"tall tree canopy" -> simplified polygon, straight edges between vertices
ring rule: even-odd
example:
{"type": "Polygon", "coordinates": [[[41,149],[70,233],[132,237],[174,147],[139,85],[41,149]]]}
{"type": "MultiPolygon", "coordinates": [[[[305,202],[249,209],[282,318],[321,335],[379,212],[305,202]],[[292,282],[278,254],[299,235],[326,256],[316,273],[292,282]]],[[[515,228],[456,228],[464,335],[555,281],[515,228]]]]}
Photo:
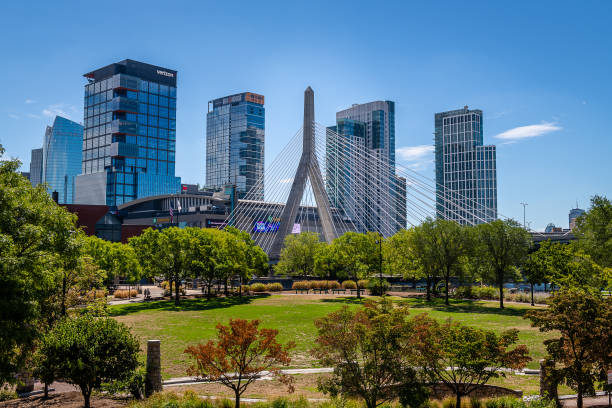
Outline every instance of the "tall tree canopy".
{"type": "Polygon", "coordinates": [[[579,244],[584,251],[589,254],[596,263],[603,267],[612,268],[612,204],[608,198],[601,196],[594,196],[591,200],[591,206],[587,212],[577,220],[577,227],[573,232],[579,240],[579,244]]]}
{"type": "Polygon", "coordinates": [[[315,232],[303,232],[299,234],[291,234],[286,236],[283,249],[281,251],[279,262],[274,269],[277,274],[294,276],[310,276],[314,275],[315,265],[315,260],[320,250],[325,244],[320,241],[319,235],[315,232]]]}

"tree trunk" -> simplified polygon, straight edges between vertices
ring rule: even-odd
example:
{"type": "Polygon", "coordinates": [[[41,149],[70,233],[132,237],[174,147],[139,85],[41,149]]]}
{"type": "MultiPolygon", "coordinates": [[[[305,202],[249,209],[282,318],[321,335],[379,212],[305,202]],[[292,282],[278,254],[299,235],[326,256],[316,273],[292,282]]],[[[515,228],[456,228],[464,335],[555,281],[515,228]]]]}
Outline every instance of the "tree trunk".
{"type": "Polygon", "coordinates": [[[179,283],[178,276],[176,276],[175,279],[175,304],[177,307],[180,303],[180,298],[179,283]]]}
{"type": "Polygon", "coordinates": [[[577,392],[577,408],[583,408],[583,396],[582,387],[579,386],[577,392]]]}
{"type": "Polygon", "coordinates": [[[228,278],[226,278],[224,282],[224,293],[227,298],[228,295],[228,278]]]}
{"type": "Polygon", "coordinates": [[[499,288],[500,304],[500,308],[503,309],[504,307],[504,305],[503,300],[504,302],[503,295],[503,272],[499,273],[498,271],[498,282],[499,288]]]}
{"type": "Polygon", "coordinates": [[[44,398],[47,399],[48,397],[49,384],[45,383],[44,386],[44,398]]]}
{"type": "Polygon", "coordinates": [[[242,286],[243,281],[242,280],[242,276],[240,276],[239,279],[239,297],[242,298],[242,288],[243,284],[242,286]]]}
{"type": "Polygon", "coordinates": [[[529,284],[531,285],[531,305],[534,306],[534,285],[533,283],[529,284]]]}
{"type": "Polygon", "coordinates": [[[445,292],[445,303],[448,307],[449,303],[449,276],[450,272],[448,269],[445,278],[446,289],[445,292]]]}
{"type": "Polygon", "coordinates": [[[91,390],[87,388],[83,388],[85,389],[82,389],[82,394],[84,398],[84,407],[86,408],[90,408],[90,400],[91,390]]]}
{"type": "Polygon", "coordinates": [[[237,388],[235,391],[235,408],[239,408],[240,406],[240,394],[237,388]]]}
{"type": "Polygon", "coordinates": [[[456,408],[461,408],[461,394],[462,393],[458,392],[456,394],[456,408]]]}
{"type": "Polygon", "coordinates": [[[428,276],[427,275],[426,282],[426,297],[427,301],[431,301],[431,289],[430,291],[431,283],[431,278],[428,276]]]}
{"type": "Polygon", "coordinates": [[[207,299],[210,300],[211,296],[211,291],[213,284],[212,286],[212,281],[211,283],[207,283],[207,299]]]}

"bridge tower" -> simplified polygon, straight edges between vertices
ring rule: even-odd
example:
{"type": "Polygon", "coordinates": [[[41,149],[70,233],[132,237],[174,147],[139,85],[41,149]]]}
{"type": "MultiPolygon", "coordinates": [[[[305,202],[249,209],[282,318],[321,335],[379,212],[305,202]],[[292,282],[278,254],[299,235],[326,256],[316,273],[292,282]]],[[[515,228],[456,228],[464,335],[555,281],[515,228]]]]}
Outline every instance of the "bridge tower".
{"type": "Polygon", "coordinates": [[[315,152],[315,136],[314,125],[315,121],[314,110],[314,93],[310,86],[304,91],[303,143],[302,155],[296,172],[286,204],[281,214],[279,228],[274,239],[269,256],[271,260],[278,260],[286,236],[291,232],[303,197],[307,179],[309,179],[317,206],[319,218],[322,226],[323,239],[329,243],[336,237],[330,205],[315,152]]]}

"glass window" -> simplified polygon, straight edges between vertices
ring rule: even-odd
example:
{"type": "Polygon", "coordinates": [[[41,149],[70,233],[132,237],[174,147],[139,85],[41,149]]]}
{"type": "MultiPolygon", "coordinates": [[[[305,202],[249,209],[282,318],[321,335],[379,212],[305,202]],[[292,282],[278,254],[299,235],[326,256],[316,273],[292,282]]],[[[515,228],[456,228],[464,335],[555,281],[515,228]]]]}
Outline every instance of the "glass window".
{"type": "Polygon", "coordinates": [[[140,80],[139,82],[139,86],[138,87],[139,91],[142,91],[147,92],[148,90],[148,82],[144,80],[140,80]]]}
{"type": "Polygon", "coordinates": [[[173,98],[176,98],[176,88],[174,87],[169,87],[169,96],[173,98]]]}
{"type": "Polygon", "coordinates": [[[159,105],[164,107],[168,107],[168,98],[166,97],[160,96],[159,99],[159,105]]]}
{"type": "Polygon", "coordinates": [[[149,94],[149,99],[148,103],[151,104],[157,105],[158,103],[158,97],[157,95],[149,94]]]}
{"type": "Polygon", "coordinates": [[[153,93],[158,94],[159,90],[158,84],[153,82],[150,82],[149,85],[149,93],[153,93]]]}
{"type": "Polygon", "coordinates": [[[159,85],[159,91],[160,95],[167,96],[168,96],[169,91],[168,86],[164,85],[159,85]]]}

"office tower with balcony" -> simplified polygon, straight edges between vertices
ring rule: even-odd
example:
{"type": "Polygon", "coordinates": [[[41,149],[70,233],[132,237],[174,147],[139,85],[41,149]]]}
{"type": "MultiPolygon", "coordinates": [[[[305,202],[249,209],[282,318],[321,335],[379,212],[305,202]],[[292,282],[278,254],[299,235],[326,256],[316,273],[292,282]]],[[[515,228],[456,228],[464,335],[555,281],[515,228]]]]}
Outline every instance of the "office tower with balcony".
{"type": "Polygon", "coordinates": [[[32,186],[36,187],[37,185],[42,183],[43,171],[43,148],[31,149],[30,174],[30,181],[32,186]]]}
{"type": "Polygon", "coordinates": [[[180,178],[175,176],[177,71],[127,59],[84,74],[88,81],[85,87],[84,121],[85,127],[82,148],[82,162],[81,173],[76,180],[75,203],[90,204],[104,204],[114,207],[138,198],[180,192],[180,178]]]}
{"type": "Polygon", "coordinates": [[[80,174],[82,162],[83,127],[82,125],[60,116],[56,116],[52,126],[47,126],[43,143],[42,164],[42,179],[48,186],[48,193],[58,192],[58,203],[63,204],[72,204],[74,197],[74,188],[76,176],[80,174]]]}
{"type": "Polygon", "coordinates": [[[459,224],[472,225],[491,221],[497,219],[496,147],[492,145],[483,145],[483,115],[481,110],[470,110],[466,105],[464,108],[435,114],[435,161],[436,183],[436,217],[458,221],[459,224]]]}
{"type": "Polygon", "coordinates": [[[391,101],[377,101],[363,104],[355,104],[350,108],[336,113],[336,126],[329,127],[326,144],[326,187],[331,205],[341,210],[348,218],[361,221],[355,227],[362,232],[369,231],[377,231],[388,237],[406,226],[406,181],[395,174],[395,103],[391,101]]]}
{"type": "Polygon", "coordinates": [[[235,185],[238,198],[246,198],[256,200],[263,200],[264,194],[263,174],[264,170],[265,119],[264,96],[249,92],[245,92],[212,100],[208,104],[206,135],[206,186],[212,188],[220,188],[229,184],[235,185]]]}

